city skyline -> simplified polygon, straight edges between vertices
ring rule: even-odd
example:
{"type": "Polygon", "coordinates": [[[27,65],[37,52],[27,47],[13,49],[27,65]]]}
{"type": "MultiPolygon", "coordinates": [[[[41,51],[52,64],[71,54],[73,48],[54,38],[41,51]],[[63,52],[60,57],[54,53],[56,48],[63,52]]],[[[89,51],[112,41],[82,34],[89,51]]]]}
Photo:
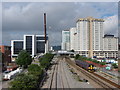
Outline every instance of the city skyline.
{"type": "Polygon", "coordinates": [[[87,16],[91,16],[95,18],[101,18],[105,19],[105,33],[115,34],[113,35],[117,36],[117,20],[118,22],[117,14],[118,10],[116,9],[118,8],[117,3],[109,2],[97,3],[91,2],[93,3],[74,3],[70,2],[66,3],[50,3],[46,2],[48,3],[3,3],[3,44],[6,45],[10,45],[10,40],[15,39],[21,39],[22,35],[27,34],[43,34],[43,13],[46,12],[47,14],[47,31],[50,38],[50,45],[60,45],[61,43],[61,31],[64,30],[72,28],[70,27],[75,27],[75,22],[80,18],[86,18],[87,16]],[[59,38],[54,38],[57,36],[59,38]]]}
{"type": "Polygon", "coordinates": [[[104,26],[104,21],[103,19],[99,19],[91,17],[86,17],[88,18],[82,18],[78,19],[76,23],[76,27],[72,28],[69,30],[63,30],[62,33],[62,50],[69,50],[67,51],[73,50],[77,53],[84,56],[92,58],[95,56],[102,57],[118,57],[117,53],[118,49],[118,37],[114,37],[114,35],[110,35],[106,34],[104,36],[104,29],[103,24],[104,26]]]}

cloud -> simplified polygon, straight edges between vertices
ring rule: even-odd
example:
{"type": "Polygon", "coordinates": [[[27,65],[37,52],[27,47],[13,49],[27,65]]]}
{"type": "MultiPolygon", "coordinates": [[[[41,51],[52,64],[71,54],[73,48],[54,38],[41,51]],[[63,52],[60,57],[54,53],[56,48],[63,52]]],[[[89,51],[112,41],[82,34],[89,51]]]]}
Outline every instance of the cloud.
{"type": "MultiPolygon", "coordinates": [[[[53,39],[50,39],[54,42],[51,42],[53,46],[54,45],[58,44],[59,46],[61,43],[61,31],[67,29],[71,28],[76,26],[76,19],[85,17],[84,18],[88,16],[92,16],[96,18],[101,18],[106,17],[106,20],[106,21],[110,20],[108,18],[110,14],[115,15],[117,15],[116,3],[78,3],[74,3],[70,2],[66,3],[65,2],[57,3],[48,2],[46,3],[3,3],[3,20],[2,25],[3,29],[3,41],[7,41],[3,43],[5,44],[9,44],[10,46],[10,43],[6,43],[9,41],[7,39],[9,35],[9,39],[18,39],[20,38],[13,35],[16,33],[16,35],[20,34],[20,36],[24,36],[23,35],[28,33],[33,34],[43,34],[43,29],[44,31],[43,24],[43,13],[46,12],[47,14],[47,31],[53,39]],[[57,34],[57,38],[55,38],[56,36],[57,34]],[[49,28],[50,27],[52,28],[49,28]]],[[[112,33],[112,29],[106,26],[106,31],[111,31],[112,33]]],[[[114,22],[114,19],[112,19],[112,22],[114,22]]],[[[105,24],[109,24],[109,22],[105,22],[107,23],[105,24]]]]}
{"type": "Polygon", "coordinates": [[[117,15],[113,15],[113,16],[106,17],[105,19],[104,28],[105,34],[112,34],[116,36],[118,36],[118,16],[117,15]]]}

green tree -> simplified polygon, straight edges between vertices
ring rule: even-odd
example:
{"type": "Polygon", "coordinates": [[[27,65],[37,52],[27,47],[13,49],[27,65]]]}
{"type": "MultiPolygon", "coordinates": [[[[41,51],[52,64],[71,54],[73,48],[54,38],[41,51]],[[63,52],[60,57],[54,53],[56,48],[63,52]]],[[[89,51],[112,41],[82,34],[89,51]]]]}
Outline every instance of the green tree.
{"type": "Polygon", "coordinates": [[[69,51],[74,52],[73,48],[72,50],[69,51]]]}
{"type": "Polygon", "coordinates": [[[75,59],[78,59],[80,56],[78,53],[75,57],[75,59]]]}
{"type": "Polygon", "coordinates": [[[38,87],[38,83],[36,79],[37,79],[36,76],[32,75],[20,74],[22,75],[17,76],[14,80],[10,82],[11,86],[10,90],[30,90],[34,88],[35,89],[39,88],[38,87]]]}
{"type": "Polygon", "coordinates": [[[54,55],[50,53],[46,53],[43,57],[39,58],[41,67],[47,69],[48,69],[48,68],[50,65],[50,63],[54,55]]]}
{"type": "Polygon", "coordinates": [[[118,68],[118,65],[115,63],[114,63],[112,65],[114,68],[118,68]]]}
{"type": "Polygon", "coordinates": [[[40,76],[43,72],[43,71],[40,66],[39,66],[36,64],[31,64],[28,68],[28,72],[33,75],[40,76]]]}
{"type": "Polygon", "coordinates": [[[32,61],[32,59],[30,55],[26,50],[24,50],[20,51],[20,52],[17,59],[16,58],[16,63],[21,66],[24,66],[25,69],[28,65],[30,65],[32,61]]]}

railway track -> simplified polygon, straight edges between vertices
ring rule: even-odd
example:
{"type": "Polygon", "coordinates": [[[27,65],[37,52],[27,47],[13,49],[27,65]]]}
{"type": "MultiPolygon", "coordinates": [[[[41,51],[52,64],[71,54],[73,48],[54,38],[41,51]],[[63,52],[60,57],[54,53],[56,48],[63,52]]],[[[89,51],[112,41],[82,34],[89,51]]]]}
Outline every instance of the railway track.
{"type": "MultiPolygon", "coordinates": [[[[64,86],[65,88],[64,83],[62,76],[61,74],[60,76],[61,80],[61,84],[63,88],[61,89],[64,90],[64,86]]],[[[60,73],[62,73],[62,68],[61,70],[62,66],[61,68],[61,62],[60,64],[60,73]]],[[[63,58],[62,57],[62,59],[63,59],[63,58]]]]}
{"type": "Polygon", "coordinates": [[[54,89],[58,90],[56,89],[60,89],[65,90],[63,89],[68,88],[70,90],[70,86],[68,80],[65,70],[65,69],[64,65],[63,67],[64,63],[62,60],[65,58],[63,57],[61,58],[59,58],[55,65],[54,65],[51,77],[50,82],[49,88],[50,90],[54,89]]]}
{"type": "Polygon", "coordinates": [[[70,59],[68,58],[66,58],[66,62],[72,66],[76,69],[84,74],[91,79],[97,83],[102,87],[105,89],[112,90],[114,90],[114,88],[120,89],[120,85],[117,84],[99,75],[95,73],[90,73],[82,68],[81,68],[74,63],[75,62],[70,61],[70,59]]]}
{"type": "Polygon", "coordinates": [[[52,88],[55,88],[56,90],[57,86],[57,76],[58,64],[59,60],[55,62],[55,66],[54,66],[51,78],[50,83],[50,87],[49,85],[50,90],[52,90],[52,88]]]}
{"type": "MultiPolygon", "coordinates": [[[[71,90],[70,87],[67,76],[65,70],[65,66],[63,66],[62,70],[64,74],[64,76],[66,80],[66,81],[68,88],[67,86],[68,90],[71,90]]],[[[64,57],[63,59],[65,59],[64,57]]],[[[60,62],[62,63],[64,62],[60,62]]],[[[62,65],[63,65],[64,64],[62,64],[62,65]]]]}

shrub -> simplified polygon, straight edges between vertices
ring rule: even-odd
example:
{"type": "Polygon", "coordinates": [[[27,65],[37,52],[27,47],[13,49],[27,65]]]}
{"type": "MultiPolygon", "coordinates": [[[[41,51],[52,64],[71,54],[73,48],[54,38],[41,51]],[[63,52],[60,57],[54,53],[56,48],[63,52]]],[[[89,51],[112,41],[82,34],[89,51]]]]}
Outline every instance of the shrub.
{"type": "Polygon", "coordinates": [[[14,80],[10,82],[11,86],[11,88],[9,89],[13,90],[11,89],[15,89],[18,90],[16,89],[25,90],[29,90],[35,88],[33,89],[37,89],[39,84],[38,83],[36,79],[37,79],[36,76],[32,75],[20,74],[22,75],[17,76],[14,80]]]}
{"type": "Polygon", "coordinates": [[[46,54],[42,57],[39,59],[41,67],[47,69],[48,69],[49,65],[50,67],[50,62],[52,59],[54,55],[49,53],[46,54]]]}
{"type": "Polygon", "coordinates": [[[75,57],[75,59],[78,59],[80,56],[78,53],[75,57]]]}
{"type": "Polygon", "coordinates": [[[112,65],[114,68],[118,68],[117,64],[113,63],[112,65]]]}
{"type": "Polygon", "coordinates": [[[36,76],[40,76],[42,74],[42,70],[41,67],[35,64],[31,64],[28,68],[28,73],[29,73],[36,76]]]}

